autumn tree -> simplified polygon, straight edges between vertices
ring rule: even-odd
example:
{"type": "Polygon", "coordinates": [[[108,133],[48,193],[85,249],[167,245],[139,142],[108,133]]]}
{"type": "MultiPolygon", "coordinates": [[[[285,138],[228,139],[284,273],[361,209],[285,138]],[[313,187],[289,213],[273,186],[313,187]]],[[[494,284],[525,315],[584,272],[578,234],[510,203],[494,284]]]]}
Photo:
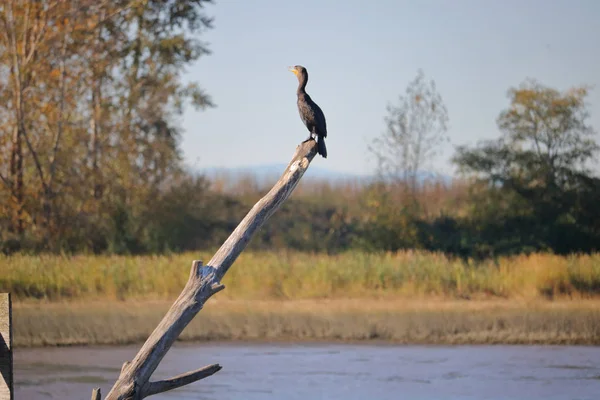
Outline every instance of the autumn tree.
{"type": "Polygon", "coordinates": [[[598,247],[600,215],[590,201],[600,195],[600,181],[591,173],[590,162],[597,156],[599,147],[595,139],[595,132],[587,121],[589,115],[585,101],[589,90],[584,87],[576,87],[563,92],[545,86],[533,80],[529,80],[509,91],[510,106],[498,116],[498,125],[503,134],[499,139],[483,142],[473,148],[464,146],[458,148],[454,161],[466,175],[474,176],[490,190],[479,193],[493,195],[493,199],[478,201],[479,209],[491,201],[496,204],[484,218],[489,220],[490,231],[495,233],[497,242],[507,241],[507,235],[513,237],[513,246],[527,246],[533,249],[551,249],[561,252],[598,247]]]}
{"type": "Polygon", "coordinates": [[[180,173],[178,118],[187,103],[201,108],[211,106],[210,100],[195,83],[183,84],[181,77],[184,68],[208,52],[198,35],[211,27],[211,19],[204,14],[204,7],[211,0],[117,0],[112,2],[43,0],[11,0],[0,4],[0,187],[0,241],[28,239],[45,248],[72,247],[74,241],[84,241],[75,246],[104,247],[107,243],[87,243],[110,236],[103,233],[111,225],[110,218],[124,208],[139,216],[144,212],[145,199],[154,194],[175,174],[180,173]]]}
{"type": "Polygon", "coordinates": [[[438,154],[441,146],[449,140],[446,134],[448,119],[447,110],[433,80],[427,82],[421,69],[414,80],[408,84],[404,95],[400,95],[396,105],[390,104],[387,108],[388,114],[385,118],[387,129],[370,144],[369,149],[377,161],[377,172],[384,179],[407,184],[413,193],[417,189],[418,175],[438,154]]]}

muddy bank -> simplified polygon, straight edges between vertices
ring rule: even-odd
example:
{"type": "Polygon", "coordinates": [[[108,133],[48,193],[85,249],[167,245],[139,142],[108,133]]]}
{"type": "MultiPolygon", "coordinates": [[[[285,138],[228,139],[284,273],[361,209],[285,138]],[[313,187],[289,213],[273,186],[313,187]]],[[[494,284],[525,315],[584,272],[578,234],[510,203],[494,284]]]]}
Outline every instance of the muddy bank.
{"type": "MultiPolygon", "coordinates": [[[[180,336],[182,341],[245,340],[272,341],[286,340],[299,341],[387,341],[396,343],[421,344],[600,344],[600,301],[529,302],[503,301],[461,301],[425,300],[421,301],[391,300],[338,300],[274,301],[210,301],[180,336]]],[[[164,315],[171,302],[155,302],[51,303],[36,303],[16,304],[14,310],[14,339],[16,347],[51,346],[61,345],[126,344],[143,342],[164,315]]]]}

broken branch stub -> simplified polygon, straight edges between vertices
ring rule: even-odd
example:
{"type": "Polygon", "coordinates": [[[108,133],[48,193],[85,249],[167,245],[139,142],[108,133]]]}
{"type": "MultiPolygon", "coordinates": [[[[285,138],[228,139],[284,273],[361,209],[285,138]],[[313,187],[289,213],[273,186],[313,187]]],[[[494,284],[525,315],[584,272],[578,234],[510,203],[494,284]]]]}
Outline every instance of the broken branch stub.
{"type": "Polygon", "coordinates": [[[101,392],[100,388],[94,388],[92,392],[91,400],[101,400],[101,392]]]}
{"type": "Polygon", "coordinates": [[[205,378],[212,375],[222,369],[221,365],[214,364],[199,369],[195,371],[188,372],[172,378],[164,380],[149,383],[148,387],[146,390],[147,396],[160,393],[181,387],[205,378]]]}
{"type": "Polygon", "coordinates": [[[253,235],[283,203],[291,195],[316,153],[316,141],[310,140],[298,146],[292,159],[283,174],[270,191],[257,202],[223,244],[205,267],[200,260],[193,262],[189,278],[182,292],[131,362],[124,364],[119,377],[105,399],[111,400],[142,399],[148,396],[183,386],[216,373],[221,367],[217,364],[212,365],[165,380],[151,383],[149,379],[172,345],[187,325],[202,308],[207,299],[226,287],[220,282],[233,263],[248,244],[253,235]]]}

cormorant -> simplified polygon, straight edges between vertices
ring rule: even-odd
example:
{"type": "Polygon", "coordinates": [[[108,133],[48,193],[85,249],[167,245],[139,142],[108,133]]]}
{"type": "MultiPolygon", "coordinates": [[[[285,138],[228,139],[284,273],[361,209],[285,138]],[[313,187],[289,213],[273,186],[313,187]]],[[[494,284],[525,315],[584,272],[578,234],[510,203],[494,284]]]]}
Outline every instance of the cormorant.
{"type": "Polygon", "coordinates": [[[326,122],[324,114],[320,108],[305,91],[308,79],[308,74],[306,68],[299,65],[292,67],[288,69],[297,76],[299,83],[297,90],[297,103],[300,117],[309,131],[309,136],[304,142],[313,139],[313,135],[318,138],[317,145],[317,151],[322,157],[327,158],[327,151],[324,139],[327,135],[326,122]]]}

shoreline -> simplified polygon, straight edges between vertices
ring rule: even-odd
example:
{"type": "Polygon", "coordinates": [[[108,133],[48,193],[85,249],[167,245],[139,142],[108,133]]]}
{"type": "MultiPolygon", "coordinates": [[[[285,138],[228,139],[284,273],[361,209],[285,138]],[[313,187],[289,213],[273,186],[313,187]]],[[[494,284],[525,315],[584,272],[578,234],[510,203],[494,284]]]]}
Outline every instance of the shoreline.
{"type": "MultiPolygon", "coordinates": [[[[566,300],[556,301],[405,299],[338,299],[277,301],[273,300],[249,301],[221,299],[211,299],[183,332],[177,343],[296,343],[337,343],[407,345],[523,345],[531,344],[564,345],[600,345],[600,300],[566,300]]],[[[27,348],[65,346],[127,345],[142,344],[165,314],[172,301],[148,301],[100,302],[69,302],[51,303],[29,302],[16,303],[13,308],[14,342],[16,348],[27,348]]]]}
{"type": "MultiPolygon", "coordinates": [[[[424,342],[399,342],[379,339],[361,340],[310,339],[284,338],[277,338],[273,339],[217,339],[176,341],[173,347],[193,347],[206,346],[215,347],[222,346],[226,347],[265,346],[323,346],[342,346],[346,345],[353,346],[396,347],[491,347],[524,347],[537,346],[541,347],[550,346],[556,347],[569,346],[596,348],[600,346],[600,341],[591,343],[583,342],[536,342],[532,343],[510,342],[438,342],[434,343],[424,342]]],[[[40,346],[15,346],[14,351],[32,351],[46,349],[72,348],[95,349],[125,348],[130,347],[138,349],[143,345],[144,341],[114,344],[60,344],[40,346]]]]}

